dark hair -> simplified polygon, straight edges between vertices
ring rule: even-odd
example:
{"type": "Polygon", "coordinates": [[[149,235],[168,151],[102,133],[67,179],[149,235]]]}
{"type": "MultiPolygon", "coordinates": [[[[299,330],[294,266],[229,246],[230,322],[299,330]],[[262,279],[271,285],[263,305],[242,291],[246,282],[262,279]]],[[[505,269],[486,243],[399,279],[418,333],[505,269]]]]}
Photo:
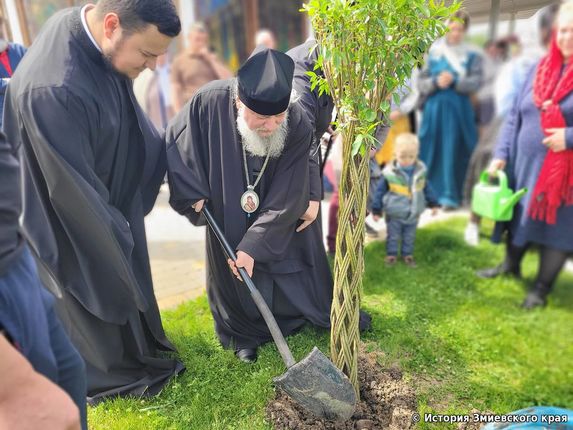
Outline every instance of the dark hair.
{"type": "Polygon", "coordinates": [[[554,23],[557,14],[559,10],[559,3],[553,3],[541,9],[540,13],[539,22],[539,29],[551,29],[554,23]]]}
{"type": "Polygon", "coordinates": [[[172,0],[99,0],[96,7],[98,19],[103,19],[107,13],[117,13],[123,31],[127,35],[142,31],[149,25],[154,25],[158,27],[159,32],[169,37],[175,37],[181,32],[181,24],[174,4],[172,0]]]}
{"type": "Polygon", "coordinates": [[[559,9],[559,3],[553,3],[541,9],[539,20],[540,39],[540,43],[544,46],[549,45],[552,35],[552,29],[556,19],[559,9]]]}
{"type": "Polygon", "coordinates": [[[463,25],[465,31],[467,31],[469,27],[470,23],[470,17],[468,13],[464,10],[459,10],[451,17],[455,20],[460,21],[463,25]]]}

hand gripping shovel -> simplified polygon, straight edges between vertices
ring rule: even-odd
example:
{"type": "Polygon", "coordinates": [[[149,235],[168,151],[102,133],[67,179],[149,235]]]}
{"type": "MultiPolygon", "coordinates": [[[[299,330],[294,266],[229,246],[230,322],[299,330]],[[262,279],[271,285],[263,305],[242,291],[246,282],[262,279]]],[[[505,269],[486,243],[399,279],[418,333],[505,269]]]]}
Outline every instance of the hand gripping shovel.
{"type": "MultiPolygon", "coordinates": [[[[296,402],[319,417],[328,420],[347,420],[353,415],[356,404],[355,390],[349,380],[318,348],[314,347],[311,353],[300,362],[296,363],[272,313],[258,290],[244,268],[238,268],[239,273],[250,292],[251,296],[267,325],[287,369],[284,374],[274,379],[274,383],[289,395],[296,402]]],[[[236,256],[208,209],[204,206],[203,213],[209,225],[217,237],[227,256],[236,262],[236,256]]]]}

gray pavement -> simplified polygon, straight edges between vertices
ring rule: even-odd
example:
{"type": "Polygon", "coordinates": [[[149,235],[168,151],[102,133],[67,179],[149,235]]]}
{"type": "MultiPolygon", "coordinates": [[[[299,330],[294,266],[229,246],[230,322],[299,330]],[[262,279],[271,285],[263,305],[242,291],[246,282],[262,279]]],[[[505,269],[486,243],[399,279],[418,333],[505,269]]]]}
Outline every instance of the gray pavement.
{"type": "Polygon", "coordinates": [[[172,308],[187,300],[195,298],[203,293],[205,286],[205,227],[195,227],[185,218],[181,216],[171,209],[168,203],[168,188],[163,186],[153,211],[146,218],[146,230],[155,292],[160,309],[172,308]]]}

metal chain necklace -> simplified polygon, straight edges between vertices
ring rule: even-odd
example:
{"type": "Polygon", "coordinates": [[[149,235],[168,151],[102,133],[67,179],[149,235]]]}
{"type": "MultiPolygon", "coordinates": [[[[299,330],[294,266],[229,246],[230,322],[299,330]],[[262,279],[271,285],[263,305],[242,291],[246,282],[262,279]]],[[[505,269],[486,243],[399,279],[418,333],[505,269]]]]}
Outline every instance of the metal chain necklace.
{"type": "Polygon", "coordinates": [[[267,166],[270,156],[270,150],[267,154],[263,165],[253,185],[250,184],[247,162],[246,152],[244,146],[242,145],[244,168],[247,186],[247,190],[243,193],[240,199],[241,208],[249,215],[257,210],[259,206],[260,202],[259,196],[254,190],[260,181],[267,166]]]}

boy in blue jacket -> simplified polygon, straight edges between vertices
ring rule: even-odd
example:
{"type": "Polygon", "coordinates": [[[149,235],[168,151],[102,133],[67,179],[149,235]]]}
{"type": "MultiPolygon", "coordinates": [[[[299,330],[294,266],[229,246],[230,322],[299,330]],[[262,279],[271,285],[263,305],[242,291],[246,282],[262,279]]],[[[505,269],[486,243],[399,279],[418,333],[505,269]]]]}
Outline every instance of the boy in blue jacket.
{"type": "Polygon", "coordinates": [[[382,173],[382,177],[378,184],[372,208],[374,221],[378,221],[384,211],[387,228],[387,239],[386,244],[387,254],[385,261],[388,266],[394,265],[397,261],[400,239],[401,241],[401,255],[405,263],[411,267],[417,267],[413,255],[417,225],[421,214],[428,207],[432,208],[432,212],[434,216],[439,206],[427,181],[427,169],[423,162],[418,160],[419,148],[419,141],[416,135],[409,133],[402,133],[395,139],[394,160],[385,167],[382,173]]]}

